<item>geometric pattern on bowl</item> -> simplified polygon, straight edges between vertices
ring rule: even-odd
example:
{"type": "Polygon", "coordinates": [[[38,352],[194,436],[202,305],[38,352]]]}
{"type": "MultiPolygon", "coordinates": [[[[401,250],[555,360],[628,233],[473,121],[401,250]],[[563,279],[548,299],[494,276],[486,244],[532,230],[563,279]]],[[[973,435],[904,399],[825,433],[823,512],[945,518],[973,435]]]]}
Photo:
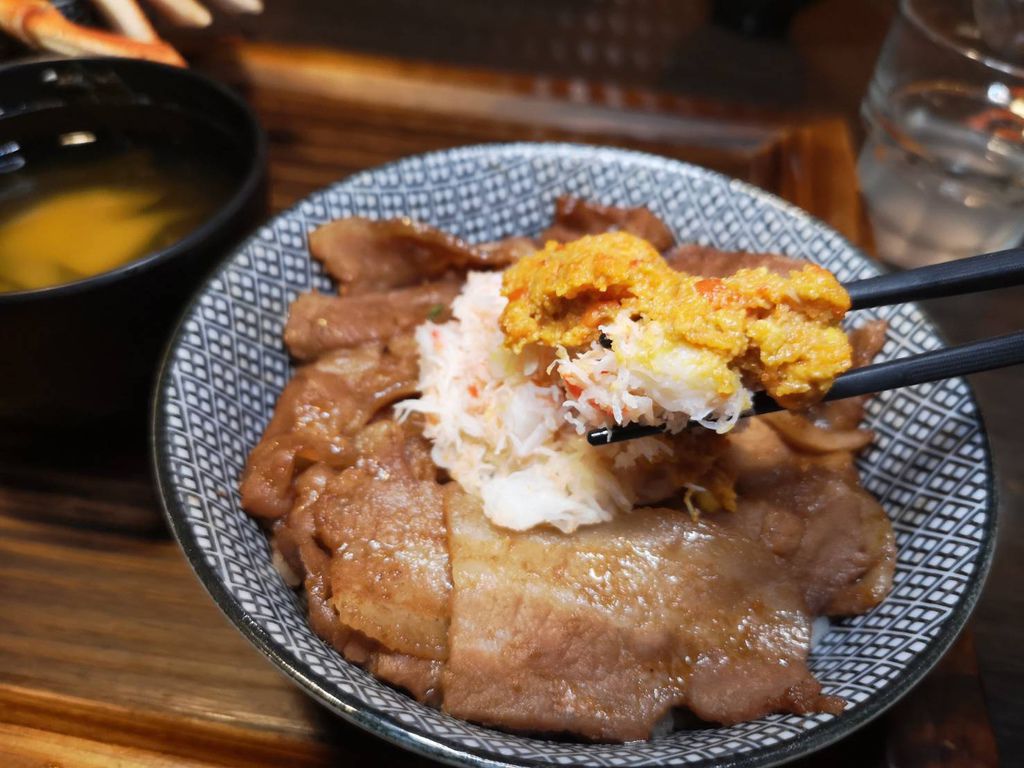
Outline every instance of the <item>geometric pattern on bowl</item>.
{"type": "MultiPolygon", "coordinates": [[[[197,294],[169,347],[154,408],[154,453],[161,494],[169,522],[199,578],[225,613],[259,649],[324,705],[370,732],[426,755],[458,765],[689,766],[764,766],[795,758],[834,741],[880,713],[926,673],[955,638],[975,603],[991,559],[996,526],[992,469],[983,424],[969,385],[958,379],[885,393],[870,402],[867,421],[878,437],[859,460],[864,486],[881,501],[894,523],[899,553],[892,594],[871,613],[835,622],[811,656],[811,668],[826,690],[850,702],[842,715],[772,716],[734,726],[679,732],[651,741],[615,745],[570,743],[507,734],[459,720],[423,706],[347,662],[309,629],[301,602],[272,567],[266,537],[240,507],[237,482],[247,454],[258,440],[292,368],[280,338],[289,303],[302,291],[334,289],[308,253],[307,233],[325,222],[352,214],[380,219],[406,215],[476,242],[538,231],[549,222],[556,198],[564,193],[608,204],[646,206],[669,225],[677,239],[728,249],[777,252],[818,262],[844,281],[878,274],[873,264],[832,229],[772,195],[703,168],[632,151],[562,144],[507,144],[470,147],[412,157],[352,177],[314,195],[273,219],[227,259],[197,294]]],[[[942,346],[935,329],[914,304],[857,312],[854,319],[885,318],[890,333],[880,361],[942,346]]]]}

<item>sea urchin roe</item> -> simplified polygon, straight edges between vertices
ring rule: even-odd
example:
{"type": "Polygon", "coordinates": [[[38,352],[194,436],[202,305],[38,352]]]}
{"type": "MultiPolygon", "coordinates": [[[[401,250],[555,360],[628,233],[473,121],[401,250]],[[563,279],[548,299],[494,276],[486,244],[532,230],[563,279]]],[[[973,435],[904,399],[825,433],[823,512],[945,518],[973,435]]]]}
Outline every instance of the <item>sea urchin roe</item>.
{"type": "Polygon", "coordinates": [[[506,346],[515,353],[534,343],[560,352],[560,371],[570,393],[584,398],[577,404],[583,421],[593,424],[586,411],[592,405],[620,424],[624,419],[655,424],[675,408],[628,399],[659,382],[671,390],[682,388],[699,402],[676,402],[685,417],[730,426],[749,399],[744,383],[762,387],[785,408],[799,408],[815,402],[826,393],[835,377],[851,367],[851,349],[839,324],[850,305],[848,294],[829,271],[810,263],[784,277],[762,268],[741,270],[726,278],[703,278],[674,271],[648,242],[626,232],[612,232],[562,244],[550,242],[542,250],[524,258],[504,272],[503,291],[509,302],[500,319],[506,346]],[[625,399],[609,396],[610,410],[595,390],[624,394],[625,399]],[[611,351],[597,344],[602,332],[613,342],[611,351]]]}

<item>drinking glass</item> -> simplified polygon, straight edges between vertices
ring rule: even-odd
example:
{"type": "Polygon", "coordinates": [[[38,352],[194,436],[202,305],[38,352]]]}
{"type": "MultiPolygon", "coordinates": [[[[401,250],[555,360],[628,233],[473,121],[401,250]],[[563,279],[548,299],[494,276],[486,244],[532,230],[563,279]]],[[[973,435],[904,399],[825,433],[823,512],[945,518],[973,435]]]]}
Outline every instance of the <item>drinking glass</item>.
{"type": "Polygon", "coordinates": [[[868,134],[858,162],[860,183],[874,230],[878,254],[888,262],[907,268],[1015,246],[1024,235],[1024,66],[994,51],[1013,52],[1005,43],[992,40],[992,15],[1012,7],[1019,0],[902,0],[898,15],[886,39],[861,110],[868,134]],[[988,41],[983,28],[990,29],[988,41]]]}

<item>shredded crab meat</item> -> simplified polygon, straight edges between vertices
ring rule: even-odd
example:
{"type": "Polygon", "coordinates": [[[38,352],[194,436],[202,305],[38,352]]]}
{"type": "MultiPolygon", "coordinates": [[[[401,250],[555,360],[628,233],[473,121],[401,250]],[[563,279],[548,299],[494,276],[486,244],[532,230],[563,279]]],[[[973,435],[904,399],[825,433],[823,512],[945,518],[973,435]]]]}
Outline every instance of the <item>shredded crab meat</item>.
{"type": "Polygon", "coordinates": [[[420,355],[419,398],[398,403],[397,412],[402,419],[414,411],[425,415],[425,434],[432,442],[432,458],[469,492],[483,500],[485,514],[496,524],[519,531],[546,523],[568,533],[579,526],[606,521],[617,513],[629,511],[642,496],[643,475],[631,471],[640,463],[654,464],[672,459],[673,449],[664,439],[651,437],[595,451],[578,437],[576,401],[568,399],[559,379],[548,373],[553,360],[543,349],[528,349],[516,355],[505,347],[498,319],[507,301],[501,294],[501,273],[470,272],[462,292],[452,305],[453,319],[443,324],[423,323],[415,333],[420,355]]]}
{"type": "Polygon", "coordinates": [[[610,324],[600,326],[600,331],[610,343],[609,348],[595,340],[583,353],[572,355],[562,346],[557,349],[556,369],[571,396],[566,403],[568,420],[581,434],[597,426],[632,423],[648,425],[665,425],[670,432],[679,432],[693,421],[720,434],[729,431],[751,404],[752,393],[743,385],[739,374],[734,372],[728,392],[718,390],[709,372],[719,363],[713,354],[684,343],[668,344],[663,329],[658,322],[641,323],[631,318],[630,311],[622,310],[610,324]],[[652,341],[655,354],[647,352],[652,341]]]}

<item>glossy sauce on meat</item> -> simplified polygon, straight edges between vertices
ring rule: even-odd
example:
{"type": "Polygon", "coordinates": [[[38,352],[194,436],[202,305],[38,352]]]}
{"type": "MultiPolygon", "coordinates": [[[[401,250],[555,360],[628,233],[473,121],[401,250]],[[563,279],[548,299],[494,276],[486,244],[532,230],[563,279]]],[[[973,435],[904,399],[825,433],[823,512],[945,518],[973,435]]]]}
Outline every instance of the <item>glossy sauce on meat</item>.
{"type": "Polygon", "coordinates": [[[426,225],[406,219],[375,221],[352,216],[329,223],[312,232],[309,239],[311,255],[324,264],[326,271],[340,283],[344,293],[361,293],[407,287],[441,277],[450,270],[482,269],[506,266],[517,253],[514,249],[493,248],[488,249],[472,246],[459,238],[426,225]]]}
{"type": "Polygon", "coordinates": [[[674,238],[667,226],[647,209],[642,207],[621,207],[607,206],[567,196],[557,198],[553,224],[540,235],[538,246],[551,239],[561,243],[573,241],[583,236],[616,231],[623,231],[637,236],[647,241],[658,251],[664,251],[673,244],[674,238]]]}
{"type": "Polygon", "coordinates": [[[290,353],[296,360],[312,360],[331,350],[350,347],[373,341],[385,341],[399,333],[411,331],[424,320],[447,320],[449,305],[460,289],[459,282],[449,279],[406,288],[347,296],[337,296],[314,293],[303,294],[291,305],[284,333],[284,341],[290,353]]]}
{"type": "Polygon", "coordinates": [[[261,441],[250,454],[240,485],[244,509],[259,517],[277,518],[287,514],[294,498],[292,482],[305,467],[318,463],[339,467],[347,466],[358,458],[354,450],[353,436],[382,409],[396,401],[415,394],[417,366],[410,338],[395,337],[386,344],[367,344],[352,348],[336,350],[299,369],[282,393],[261,441]]]}
{"type": "Polygon", "coordinates": [[[812,624],[799,588],[786,567],[755,541],[718,528],[713,521],[694,520],[674,509],[638,509],[607,524],[584,528],[569,536],[553,531],[512,532],[494,527],[483,516],[476,500],[459,491],[448,495],[448,523],[454,590],[449,662],[443,676],[444,708],[459,717],[521,730],[571,732],[602,740],[643,739],[671,707],[685,704],[701,718],[723,723],[741,722],[775,711],[836,711],[842,703],[822,695],[805,662],[812,624]]]}

